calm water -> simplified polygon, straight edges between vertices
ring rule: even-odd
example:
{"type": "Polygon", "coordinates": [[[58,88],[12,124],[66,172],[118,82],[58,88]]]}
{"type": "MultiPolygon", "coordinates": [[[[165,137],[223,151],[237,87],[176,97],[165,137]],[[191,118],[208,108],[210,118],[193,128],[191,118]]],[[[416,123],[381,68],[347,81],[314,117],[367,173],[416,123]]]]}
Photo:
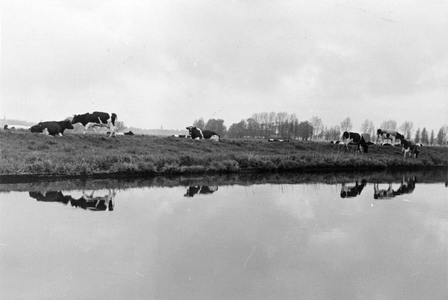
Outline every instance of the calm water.
{"type": "Polygon", "coordinates": [[[336,175],[320,178],[318,183],[310,179],[293,182],[288,177],[263,180],[213,180],[192,180],[163,184],[117,181],[112,183],[84,182],[1,184],[0,201],[0,299],[402,299],[448,299],[448,191],[443,176],[431,181],[410,173],[401,175],[351,176],[346,178],[336,175]]]}

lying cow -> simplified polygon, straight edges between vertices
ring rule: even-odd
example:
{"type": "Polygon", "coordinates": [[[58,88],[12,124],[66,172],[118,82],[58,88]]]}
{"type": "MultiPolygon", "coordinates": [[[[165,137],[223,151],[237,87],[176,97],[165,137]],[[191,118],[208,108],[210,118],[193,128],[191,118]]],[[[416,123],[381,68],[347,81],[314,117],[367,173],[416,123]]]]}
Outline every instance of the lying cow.
{"type": "Polygon", "coordinates": [[[173,135],[170,137],[183,138],[191,138],[191,136],[189,135],[173,135]]]}
{"type": "Polygon", "coordinates": [[[368,153],[368,144],[365,140],[363,136],[358,133],[345,131],[342,136],[342,141],[345,145],[345,149],[348,150],[348,146],[349,144],[353,144],[357,146],[357,151],[361,152],[362,153],[360,149],[362,147],[364,153],[368,153]]]}
{"type": "Polygon", "coordinates": [[[414,143],[414,142],[403,139],[401,143],[403,155],[404,153],[404,158],[406,158],[407,154],[409,153],[409,157],[410,156],[414,155],[414,158],[417,158],[420,151],[419,148],[422,147],[422,144],[418,143],[414,143]]]}
{"type": "Polygon", "coordinates": [[[288,139],[268,139],[268,142],[290,142],[290,140],[288,139]]]}
{"type": "Polygon", "coordinates": [[[41,122],[35,125],[30,128],[30,131],[34,133],[40,133],[47,134],[53,136],[57,135],[62,136],[65,130],[68,129],[74,129],[73,125],[72,124],[69,120],[66,120],[62,121],[58,121],[60,122],[53,121],[41,122]]]}
{"type": "Polygon", "coordinates": [[[18,125],[11,125],[5,124],[3,129],[5,130],[16,129],[20,129],[29,130],[30,128],[30,126],[18,125]]]}
{"type": "Polygon", "coordinates": [[[91,113],[87,113],[80,115],[74,115],[72,120],[72,124],[80,123],[84,126],[84,130],[83,134],[85,134],[89,127],[107,127],[111,132],[109,136],[114,135],[116,130],[115,126],[117,115],[114,113],[109,114],[104,112],[96,112],[91,113]]]}
{"type": "Polygon", "coordinates": [[[210,130],[203,130],[193,126],[189,126],[185,128],[188,130],[189,130],[189,135],[190,135],[192,139],[210,139],[215,141],[219,141],[220,140],[220,136],[215,132],[210,130]]]}
{"type": "Polygon", "coordinates": [[[404,139],[404,136],[396,131],[387,129],[378,129],[377,132],[377,140],[381,142],[382,144],[384,141],[385,140],[390,140],[393,147],[395,144],[396,139],[399,139],[401,143],[404,139]]]}

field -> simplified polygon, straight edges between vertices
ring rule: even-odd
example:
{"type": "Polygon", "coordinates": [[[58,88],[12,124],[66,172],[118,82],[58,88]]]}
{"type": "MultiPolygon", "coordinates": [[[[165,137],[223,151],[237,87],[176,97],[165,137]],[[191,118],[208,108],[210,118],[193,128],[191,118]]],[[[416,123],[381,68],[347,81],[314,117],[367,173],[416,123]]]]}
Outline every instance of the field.
{"type": "Polygon", "coordinates": [[[342,145],[334,145],[327,142],[309,142],[296,141],[280,143],[263,140],[235,139],[223,139],[219,142],[204,140],[200,141],[170,137],[150,136],[144,135],[107,137],[103,135],[89,134],[85,135],[69,133],[62,137],[51,137],[19,130],[15,131],[2,131],[0,133],[0,177],[9,176],[76,176],[149,175],[241,173],[248,172],[281,172],[371,170],[405,170],[425,169],[437,167],[448,167],[448,147],[423,147],[418,158],[404,158],[399,147],[373,145],[369,147],[369,153],[363,155],[343,151],[342,145]]]}

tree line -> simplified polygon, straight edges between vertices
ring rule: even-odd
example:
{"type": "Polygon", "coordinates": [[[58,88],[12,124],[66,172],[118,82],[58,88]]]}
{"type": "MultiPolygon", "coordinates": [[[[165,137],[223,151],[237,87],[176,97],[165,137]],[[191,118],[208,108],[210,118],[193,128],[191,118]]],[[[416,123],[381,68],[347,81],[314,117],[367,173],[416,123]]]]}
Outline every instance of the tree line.
{"type": "MultiPolygon", "coordinates": [[[[348,117],[341,121],[340,124],[333,126],[326,126],[319,117],[314,116],[309,120],[299,121],[296,115],[283,112],[263,112],[261,113],[255,113],[249,118],[240,120],[240,122],[231,124],[228,129],[224,124],[224,120],[220,119],[209,119],[206,123],[202,117],[194,121],[193,126],[214,131],[222,137],[237,138],[279,138],[299,140],[329,141],[334,140],[340,140],[343,132],[353,130],[352,120],[348,117]]],[[[376,130],[379,128],[397,131],[403,134],[406,139],[427,145],[447,145],[448,133],[448,125],[443,125],[436,134],[433,129],[429,132],[426,127],[417,129],[413,135],[414,126],[412,121],[406,121],[399,126],[395,120],[386,120],[381,123],[379,127],[375,127],[373,121],[366,119],[361,125],[359,132],[370,134],[372,141],[376,141],[376,130]]]]}

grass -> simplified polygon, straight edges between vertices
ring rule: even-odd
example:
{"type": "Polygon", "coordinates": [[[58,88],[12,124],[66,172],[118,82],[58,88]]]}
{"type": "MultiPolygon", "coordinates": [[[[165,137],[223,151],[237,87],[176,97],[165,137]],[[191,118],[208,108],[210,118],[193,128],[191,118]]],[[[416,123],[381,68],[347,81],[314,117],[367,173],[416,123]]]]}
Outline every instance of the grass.
{"type": "Polygon", "coordinates": [[[286,172],[352,170],[389,170],[402,169],[411,170],[438,167],[448,167],[448,147],[423,147],[418,159],[403,159],[400,148],[374,145],[369,148],[369,153],[363,155],[344,152],[342,146],[328,143],[308,142],[270,143],[264,140],[252,140],[222,139],[221,142],[188,140],[170,137],[144,136],[118,136],[112,139],[102,135],[89,134],[85,135],[69,133],[62,137],[51,137],[20,130],[16,131],[0,131],[0,175],[82,176],[91,175],[109,175],[204,174],[258,172],[286,172]]]}

